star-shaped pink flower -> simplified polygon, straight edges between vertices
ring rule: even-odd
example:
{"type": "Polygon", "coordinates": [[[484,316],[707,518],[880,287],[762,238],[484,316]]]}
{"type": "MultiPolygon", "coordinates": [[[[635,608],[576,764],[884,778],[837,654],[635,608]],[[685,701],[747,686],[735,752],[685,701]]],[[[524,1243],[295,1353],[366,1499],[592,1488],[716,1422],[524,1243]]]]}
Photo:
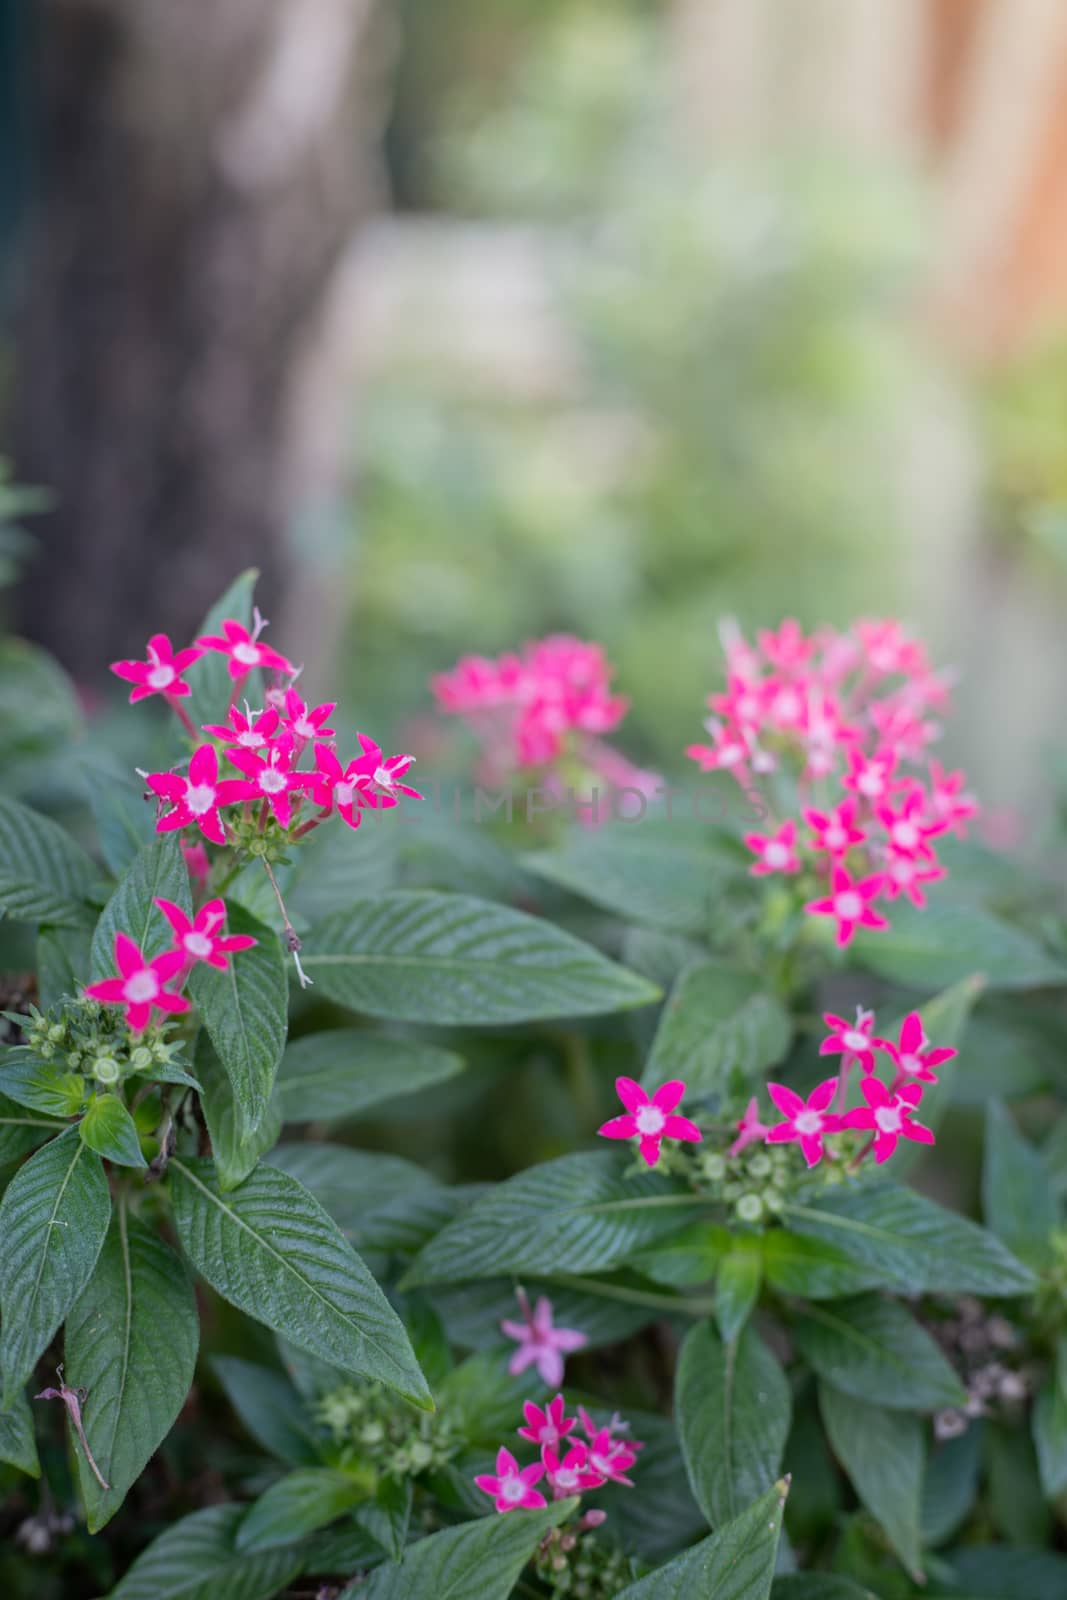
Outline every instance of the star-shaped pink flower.
{"type": "Polygon", "coordinates": [[[526,1402],[523,1408],[526,1426],[517,1429],[518,1435],[539,1446],[557,1446],[577,1425],[576,1418],[566,1418],[564,1397],[557,1394],[543,1410],[530,1401],[526,1402]]]}
{"type": "Polygon", "coordinates": [[[558,1389],[562,1382],[564,1370],[564,1355],[582,1349],[588,1342],[587,1335],[577,1330],[558,1328],[553,1325],[553,1306],[546,1296],[540,1296],[532,1310],[524,1290],[519,1287],[516,1294],[523,1317],[522,1323],[507,1319],[501,1322],[502,1331],[519,1344],[509,1361],[508,1370],[514,1377],[534,1365],[543,1382],[551,1389],[558,1389]]]}
{"type": "Polygon", "coordinates": [[[838,865],[833,868],[831,882],[833,893],[829,896],[806,904],[804,908],[809,914],[834,917],[837,921],[837,944],[843,947],[849,943],[857,926],[881,929],[888,927],[887,920],[875,912],[871,903],[884,889],[884,876],[881,872],[855,881],[845,867],[838,865]]]}
{"type": "Polygon", "coordinates": [[[803,813],[805,821],[812,830],[811,849],[825,851],[836,860],[844,857],[852,846],[863,843],[866,837],[865,831],[855,825],[857,801],[849,797],[829,813],[807,808],[803,813]]]}
{"type": "Polygon", "coordinates": [[[872,1075],[863,1080],[860,1087],[867,1104],[846,1113],[841,1119],[842,1128],[874,1131],[873,1151],[876,1163],[882,1164],[893,1153],[900,1137],[930,1146],[936,1142],[933,1132],[924,1125],[913,1120],[913,1114],[922,1096],[922,1089],[918,1083],[904,1084],[894,1095],[878,1077],[872,1075]]]}
{"type": "Polygon", "coordinates": [[[744,835],[744,844],[759,857],[750,868],[750,874],[759,876],[780,872],[793,875],[801,870],[801,863],[795,848],[796,822],[791,819],[783,823],[775,834],[748,833],[744,835]]]}
{"type": "Polygon", "coordinates": [[[478,1474],[474,1480],[479,1489],[493,1498],[497,1512],[502,1513],[521,1508],[535,1509],[544,1507],[547,1503],[545,1497],[534,1487],[545,1475],[545,1467],[540,1461],[521,1470],[513,1455],[503,1446],[496,1457],[496,1474],[478,1474]]]}
{"type": "Polygon", "coordinates": [[[226,844],[226,834],[219,813],[219,807],[245,799],[255,792],[242,780],[218,778],[218,757],[214,746],[205,743],[195,751],[189,763],[188,776],[172,773],[157,773],[146,776],[149,787],[173,808],[156,822],[157,832],[170,831],[195,824],[206,838],[220,845],[226,844]]]}
{"type": "Polygon", "coordinates": [[[651,1167],[658,1162],[662,1139],[667,1138],[695,1142],[702,1141],[701,1131],[692,1121],[673,1112],[684,1097],[686,1086],[682,1080],[671,1080],[660,1086],[651,1098],[635,1080],[620,1076],[616,1081],[616,1090],[626,1110],[625,1114],[609,1120],[598,1129],[598,1135],[611,1139],[638,1139],[641,1158],[651,1167]]]}
{"type": "Polygon", "coordinates": [[[875,1016],[873,1011],[865,1011],[858,1007],[856,1021],[852,1023],[834,1013],[826,1013],[823,1018],[825,1025],[832,1031],[820,1044],[820,1055],[842,1054],[846,1064],[858,1061],[864,1073],[873,1073],[875,1065],[873,1051],[878,1045],[871,1037],[875,1016]]]}
{"type": "Polygon", "coordinates": [[[816,1165],[823,1155],[823,1135],[841,1130],[841,1116],[827,1112],[837,1091],[838,1079],[834,1077],[823,1082],[814,1089],[806,1102],[792,1088],[769,1082],[767,1092],[786,1120],[771,1127],[766,1138],[769,1143],[798,1142],[808,1167],[816,1165]]]}
{"type": "Polygon", "coordinates": [[[230,708],[228,722],[220,725],[204,725],[203,730],[229,745],[254,752],[266,749],[277,733],[280,717],[277,709],[269,708],[258,713],[252,713],[247,706],[243,714],[235,705],[230,708]]]}
{"type": "Polygon", "coordinates": [[[965,823],[978,813],[979,807],[973,797],[965,791],[966,776],[961,770],[947,774],[939,762],[930,761],[931,802],[931,808],[958,836],[963,837],[966,832],[965,823]]]}
{"type": "Polygon", "coordinates": [[[291,770],[291,752],[273,743],[262,756],[251,750],[228,748],[225,756],[248,780],[244,786],[245,798],[266,800],[272,813],[282,828],[288,828],[292,815],[291,795],[295,792],[303,792],[305,775],[291,770]]]}
{"type": "Polygon", "coordinates": [[[229,674],[233,680],[240,681],[251,671],[257,668],[267,668],[289,673],[295,671],[293,664],[277,651],[259,641],[259,635],[266,624],[256,611],[253,633],[236,619],[225,619],[222,624],[222,635],[201,636],[196,641],[199,646],[226,655],[229,659],[229,674]]]}
{"type": "Polygon", "coordinates": [[[891,855],[885,866],[884,891],[888,899],[894,900],[903,892],[920,910],[927,904],[923,884],[938,881],[948,876],[945,869],[939,865],[929,864],[901,855],[891,855]]]}
{"type": "Polygon", "coordinates": [[[192,691],[181,675],[205,653],[201,648],[191,647],[174,652],[169,637],[158,632],[148,640],[146,661],[122,660],[111,664],[110,670],[121,678],[136,685],[129,695],[129,702],[134,703],[154,694],[176,697],[188,696],[192,691]]]}
{"type": "Polygon", "coordinates": [[[935,856],[928,840],[945,831],[948,825],[944,819],[929,820],[924,816],[925,796],[921,787],[917,784],[912,786],[896,810],[889,803],[876,806],[876,816],[886,832],[888,846],[892,857],[932,862],[935,856]]]}
{"type": "Polygon", "coordinates": [[[248,935],[222,935],[226,914],[223,899],[215,899],[203,905],[192,921],[177,903],[157,896],[155,903],[170,924],[175,934],[175,948],[181,955],[185,965],[202,961],[222,971],[229,966],[226,955],[256,946],[256,939],[248,935]]]}
{"type": "Polygon", "coordinates": [[[844,787],[869,802],[882,802],[895,789],[900,787],[902,780],[893,777],[897,762],[896,751],[884,751],[870,758],[857,746],[853,746],[848,753],[849,770],[841,780],[844,787]]]}
{"type": "Polygon", "coordinates": [[[928,1046],[920,1015],[917,1011],[911,1011],[902,1022],[898,1043],[880,1038],[874,1041],[875,1046],[886,1051],[894,1062],[902,1078],[932,1083],[937,1082],[937,1075],[933,1069],[956,1057],[958,1053],[956,1049],[944,1047],[932,1048],[928,1046]]]}
{"type": "Polygon", "coordinates": [[[336,702],[325,703],[311,710],[295,689],[291,688],[284,693],[284,716],[286,728],[300,750],[311,740],[333,738],[335,731],[332,727],[325,726],[336,707],[336,702]]]}
{"type": "Polygon", "coordinates": [[[553,1446],[545,1446],[542,1451],[542,1458],[554,1499],[560,1499],[602,1486],[607,1479],[591,1466],[590,1448],[580,1442],[572,1445],[562,1461],[553,1446]]]}
{"type": "Polygon", "coordinates": [[[169,980],[176,976],[184,964],[181,952],[171,950],[147,962],[135,942],[121,931],[114,936],[114,958],[119,975],[84,987],[87,997],[109,1004],[120,1004],[125,1007],[126,1021],[133,1032],[138,1033],[148,1026],[154,1008],[166,1013],[182,1014],[190,1008],[188,999],[166,987],[169,980]]]}
{"type": "Polygon", "coordinates": [[[631,1487],[633,1481],[624,1475],[637,1459],[636,1452],[632,1445],[625,1441],[613,1438],[608,1428],[603,1428],[591,1439],[588,1456],[588,1468],[602,1480],[619,1483],[631,1487]]]}
{"type": "Polygon", "coordinates": [[[737,1124],[738,1136],[729,1148],[728,1155],[732,1158],[740,1154],[752,1142],[765,1142],[769,1129],[759,1119],[758,1100],[754,1095],[750,1100],[743,1117],[737,1124]]]}

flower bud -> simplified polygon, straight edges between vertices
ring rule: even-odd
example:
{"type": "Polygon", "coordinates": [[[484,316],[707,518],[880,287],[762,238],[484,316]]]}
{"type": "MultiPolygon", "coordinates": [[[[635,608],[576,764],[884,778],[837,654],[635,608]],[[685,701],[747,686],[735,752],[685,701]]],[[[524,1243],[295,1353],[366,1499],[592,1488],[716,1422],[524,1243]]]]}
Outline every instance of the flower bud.
{"type": "Polygon", "coordinates": [[[93,1073],[98,1082],[110,1085],[118,1082],[121,1075],[121,1069],[118,1062],[112,1057],[103,1056],[96,1058],[93,1064],[93,1073]]]}

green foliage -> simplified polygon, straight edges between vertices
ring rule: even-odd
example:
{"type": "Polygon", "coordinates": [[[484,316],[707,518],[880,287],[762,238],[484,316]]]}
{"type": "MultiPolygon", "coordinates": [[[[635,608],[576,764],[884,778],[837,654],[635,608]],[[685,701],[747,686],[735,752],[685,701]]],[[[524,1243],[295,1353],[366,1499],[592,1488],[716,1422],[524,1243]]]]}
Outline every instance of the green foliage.
{"type": "Polygon", "coordinates": [[[190,989],[218,1058],[232,1088],[242,1135],[254,1137],[270,1107],[275,1078],[287,1038],[288,1014],[285,964],[278,937],[239,905],[228,906],[227,926],[232,933],[253,936],[258,942],[220,972],[206,963],[198,964],[190,978],[190,989]]]}
{"type": "Polygon", "coordinates": [[[788,1485],[781,1483],[769,1490],[748,1509],[692,1549],[623,1591],[618,1600],[766,1600],[770,1594],[788,1485]]]}

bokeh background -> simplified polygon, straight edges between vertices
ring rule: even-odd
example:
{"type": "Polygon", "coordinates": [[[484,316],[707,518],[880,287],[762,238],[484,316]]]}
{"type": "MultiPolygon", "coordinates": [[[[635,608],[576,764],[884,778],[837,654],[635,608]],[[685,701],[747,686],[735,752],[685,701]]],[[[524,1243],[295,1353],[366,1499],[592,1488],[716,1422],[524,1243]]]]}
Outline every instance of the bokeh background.
{"type": "Polygon", "coordinates": [[[107,661],[139,652],[149,630],[188,636],[225,582],[249,563],[263,569],[265,610],[319,699],[331,692],[429,765],[442,756],[425,680],[464,650],[493,651],[554,628],[603,639],[636,706],[626,729],[632,756],[675,772],[719,672],[718,618],[846,622],[853,613],[900,613],[961,676],[948,754],[966,762],[995,838],[1029,845],[1051,817],[1067,650],[1067,12],[1062,0],[182,0],[7,0],[0,8],[1,442],[14,482],[44,490],[48,503],[0,502],[32,542],[3,537],[8,620],[55,652],[92,703],[107,704],[107,661]]]}

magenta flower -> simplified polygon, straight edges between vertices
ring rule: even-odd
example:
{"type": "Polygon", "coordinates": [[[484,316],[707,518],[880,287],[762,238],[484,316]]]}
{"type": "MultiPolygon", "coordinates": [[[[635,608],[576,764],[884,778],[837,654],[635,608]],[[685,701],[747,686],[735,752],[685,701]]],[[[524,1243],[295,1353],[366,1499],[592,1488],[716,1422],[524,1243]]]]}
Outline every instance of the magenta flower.
{"type": "Polygon", "coordinates": [[[291,794],[303,791],[305,776],[291,770],[291,752],[274,743],[262,757],[252,750],[231,748],[226,751],[226,758],[249,780],[242,786],[245,799],[264,799],[281,827],[288,828],[292,815],[291,794]]]}
{"type": "Polygon", "coordinates": [[[234,706],[230,707],[228,723],[220,725],[204,725],[203,730],[230,745],[253,752],[267,748],[278,729],[280,717],[276,709],[270,708],[255,714],[250,712],[246,704],[244,715],[234,706]]]}
{"type": "Polygon", "coordinates": [[[122,660],[111,664],[110,670],[121,678],[136,685],[129,695],[129,702],[134,703],[154,694],[176,697],[188,696],[191,690],[181,675],[205,652],[201,648],[191,647],[174,652],[168,635],[157,633],[148,640],[146,661],[122,660]]]}
{"type": "Polygon", "coordinates": [[[210,876],[211,865],[203,845],[198,842],[193,843],[182,841],[181,846],[183,856],[192,884],[206,887],[210,876]]]}
{"type": "Polygon", "coordinates": [[[670,1080],[659,1087],[651,1098],[636,1081],[627,1077],[618,1077],[616,1081],[616,1090],[626,1109],[626,1114],[609,1120],[598,1129],[598,1135],[611,1139],[638,1138],[641,1158],[651,1167],[658,1162],[662,1139],[667,1138],[700,1143],[702,1136],[700,1129],[687,1118],[674,1114],[675,1108],[684,1097],[686,1086],[682,1080],[670,1080]]]}
{"type": "Polygon", "coordinates": [[[479,1489],[493,1498],[497,1512],[503,1513],[520,1508],[537,1509],[547,1505],[545,1497],[533,1487],[545,1476],[545,1466],[539,1462],[521,1469],[513,1455],[505,1448],[501,1447],[496,1458],[496,1474],[478,1474],[474,1480],[479,1489]]]}
{"type": "Polygon", "coordinates": [[[133,1032],[138,1033],[148,1026],[154,1008],[166,1013],[183,1013],[189,1009],[189,1001],[181,995],[167,988],[167,982],[179,972],[184,963],[180,952],[171,950],[146,963],[136,943],[124,933],[116,933],[114,943],[114,957],[119,976],[86,986],[84,992],[88,997],[110,1004],[122,1004],[126,1011],[126,1022],[133,1032]]]}
{"type": "Polygon", "coordinates": [[[589,1342],[586,1334],[576,1330],[554,1327],[552,1303],[544,1296],[539,1297],[532,1311],[524,1289],[518,1287],[516,1294],[524,1321],[503,1320],[501,1324],[502,1332],[518,1342],[518,1348],[509,1360],[508,1370],[514,1377],[534,1365],[547,1388],[558,1389],[562,1382],[564,1370],[564,1355],[581,1349],[589,1342]]]}
{"type": "Polygon", "coordinates": [[[947,822],[941,818],[931,821],[924,818],[925,795],[920,785],[913,785],[897,810],[887,804],[878,805],[875,814],[886,831],[889,849],[892,857],[915,861],[921,859],[928,862],[933,861],[933,853],[928,840],[946,830],[947,822]]]}
{"type": "Polygon", "coordinates": [[[851,847],[865,842],[866,832],[855,825],[857,803],[855,799],[849,798],[827,813],[807,808],[802,815],[812,831],[811,849],[826,851],[835,861],[846,855],[851,847]]]}
{"type": "MultiPolygon", "coordinates": [[[[607,1424],[598,1424],[588,1411],[579,1404],[578,1413],[582,1428],[590,1442],[594,1441],[605,1430],[611,1440],[617,1435],[629,1434],[630,1423],[623,1418],[618,1411],[613,1412],[607,1424]]],[[[636,1454],[646,1447],[643,1442],[628,1437],[622,1441],[626,1448],[636,1454]]]]}
{"type": "Polygon", "coordinates": [[[740,733],[731,731],[725,724],[712,721],[707,725],[713,744],[689,744],[685,750],[685,756],[697,762],[703,772],[718,770],[732,771],[740,776],[744,773],[751,754],[751,740],[740,733]]]}
{"type": "Polygon", "coordinates": [[[556,1395],[542,1411],[532,1402],[526,1402],[523,1411],[527,1426],[517,1429],[518,1435],[541,1447],[546,1446],[555,1447],[576,1427],[576,1419],[566,1417],[563,1395],[556,1395]]]}
{"type": "Polygon", "coordinates": [[[973,797],[964,791],[965,775],[961,770],[947,774],[938,762],[930,761],[931,809],[959,836],[965,835],[966,831],[964,824],[978,813],[979,807],[973,797]]]}
{"type": "Polygon", "coordinates": [[[635,1447],[628,1442],[613,1438],[609,1429],[604,1427],[591,1438],[588,1455],[588,1469],[603,1480],[622,1484],[630,1487],[634,1484],[625,1474],[633,1465],[637,1458],[635,1447]]]}
{"type": "Polygon", "coordinates": [[[891,855],[885,866],[884,891],[888,899],[893,900],[902,892],[920,909],[926,906],[926,898],[922,884],[942,880],[948,875],[943,867],[918,861],[902,855],[891,855]]]}
{"type": "Polygon", "coordinates": [[[335,730],[325,725],[336,706],[336,702],[325,703],[311,710],[294,688],[285,691],[284,704],[285,727],[301,749],[311,740],[333,738],[335,730]]]}
{"type": "Polygon", "coordinates": [[[552,1446],[545,1446],[542,1451],[542,1458],[554,1499],[560,1499],[602,1486],[606,1477],[591,1466],[590,1449],[584,1444],[578,1443],[571,1446],[562,1460],[552,1446]]]}
{"type": "Polygon", "coordinates": [[[895,780],[893,776],[897,763],[896,751],[884,751],[873,757],[869,757],[856,745],[848,751],[848,771],[842,778],[842,784],[861,798],[873,803],[884,800],[894,789],[899,787],[902,780],[895,780]]]}
{"type": "Polygon", "coordinates": [[[864,1073],[873,1073],[875,1065],[873,1051],[879,1044],[870,1036],[875,1019],[874,1012],[857,1007],[856,1021],[851,1023],[836,1014],[826,1013],[822,1019],[831,1032],[820,1044],[820,1055],[843,1054],[845,1068],[854,1061],[859,1062],[864,1073]]]}
{"type": "Polygon", "coordinates": [[[361,808],[388,809],[398,804],[398,792],[422,799],[420,793],[397,781],[414,758],[401,756],[385,761],[377,743],[364,734],[357,734],[363,753],[343,767],[335,751],[328,745],[317,743],[315,747],[316,770],[301,775],[299,781],[316,805],[328,811],[335,808],[350,827],[357,828],[361,821],[361,808]]]}
{"type": "Polygon", "coordinates": [[[743,1117],[737,1124],[738,1137],[729,1148],[728,1154],[731,1158],[737,1156],[752,1142],[765,1142],[769,1129],[759,1120],[758,1101],[755,1096],[750,1099],[743,1117]]]}
{"type": "Polygon", "coordinates": [[[201,647],[224,654],[229,657],[229,674],[233,680],[239,681],[255,668],[268,668],[287,673],[295,671],[293,664],[277,651],[259,642],[258,636],[266,624],[257,611],[254,615],[254,629],[252,633],[235,619],[225,619],[222,624],[222,636],[202,636],[195,641],[201,647]]]}
{"type": "Polygon", "coordinates": [[[245,799],[249,792],[249,786],[240,780],[218,779],[218,754],[213,745],[203,744],[195,751],[189,763],[188,776],[172,773],[147,774],[147,781],[151,789],[173,808],[156,822],[157,832],[169,831],[195,825],[207,839],[220,845],[226,844],[226,835],[219,813],[219,807],[245,799]]]}
{"type": "Polygon", "coordinates": [[[849,943],[857,926],[881,929],[888,927],[887,920],[874,911],[871,903],[884,888],[884,874],[878,873],[855,881],[845,867],[838,865],[833,868],[831,881],[833,892],[830,896],[805,904],[805,911],[814,915],[833,916],[837,921],[837,944],[843,947],[849,943]]]}
{"type": "Polygon", "coordinates": [[[846,1113],[840,1120],[842,1128],[873,1131],[873,1150],[876,1162],[880,1164],[892,1155],[900,1137],[930,1146],[936,1142],[933,1132],[926,1126],[913,1120],[913,1114],[923,1094],[919,1083],[905,1084],[893,1094],[878,1077],[872,1075],[863,1079],[860,1087],[867,1104],[846,1113]]]}
{"type": "Polygon", "coordinates": [[[175,933],[175,949],[179,951],[185,964],[202,961],[222,971],[228,967],[227,954],[250,948],[258,942],[249,935],[221,935],[226,913],[223,899],[215,899],[202,906],[192,921],[180,906],[166,899],[157,897],[154,902],[167,919],[175,933]]]}
{"type": "Polygon", "coordinates": [[[900,1078],[933,1083],[938,1082],[936,1073],[933,1069],[956,1057],[959,1052],[951,1047],[930,1048],[925,1037],[920,1014],[913,1010],[903,1021],[898,1043],[883,1039],[873,1041],[876,1047],[885,1050],[895,1063],[900,1078]]]}
{"type": "Polygon", "coordinates": [[[744,834],[744,844],[760,858],[750,867],[750,874],[760,876],[776,872],[791,874],[801,871],[801,863],[795,849],[796,823],[791,819],[782,824],[775,834],[769,835],[750,833],[744,834]]]}
{"type": "Polygon", "coordinates": [[[798,1142],[809,1169],[817,1164],[823,1155],[823,1135],[840,1131],[842,1123],[839,1115],[827,1113],[838,1087],[838,1078],[834,1077],[823,1082],[814,1089],[806,1102],[793,1090],[784,1085],[768,1083],[769,1095],[786,1120],[771,1127],[767,1135],[768,1143],[798,1142]]]}

